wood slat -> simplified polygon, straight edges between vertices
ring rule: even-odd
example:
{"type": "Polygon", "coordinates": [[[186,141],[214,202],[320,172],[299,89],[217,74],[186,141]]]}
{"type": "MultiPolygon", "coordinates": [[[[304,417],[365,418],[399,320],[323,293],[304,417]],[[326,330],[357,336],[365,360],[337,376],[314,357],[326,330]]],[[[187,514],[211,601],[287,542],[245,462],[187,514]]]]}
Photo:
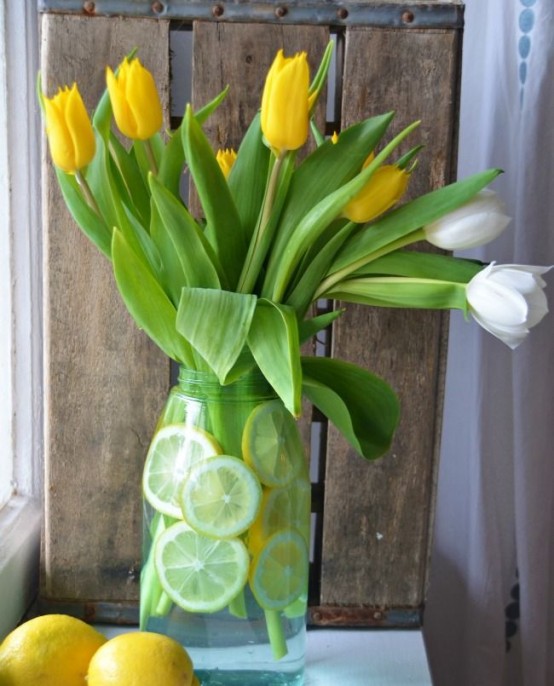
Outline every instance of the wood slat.
{"type": "MultiPolygon", "coordinates": [[[[64,205],[48,156],[43,169],[44,265],[45,404],[45,525],[42,561],[41,598],[45,604],[50,599],[137,601],[140,559],[141,507],[140,480],[144,456],[169,384],[169,366],[166,358],[135,326],[118,296],[110,265],[78,230],[64,205]]],[[[45,91],[52,96],[58,85],[77,81],[89,110],[95,106],[104,86],[104,68],[108,64],[114,67],[133,48],[138,46],[141,59],[154,73],[163,101],[168,102],[169,74],[168,23],[161,21],[44,15],[42,19],[42,78],[45,91]]]]}
{"type": "MultiPolygon", "coordinates": [[[[356,624],[365,613],[369,624],[374,623],[374,607],[385,613],[388,608],[421,608],[424,598],[434,495],[434,486],[441,411],[445,347],[445,317],[438,313],[381,309],[347,305],[347,314],[339,319],[333,329],[333,356],[358,363],[386,379],[399,394],[402,411],[401,423],[389,455],[370,464],[357,457],[334,428],[330,427],[327,447],[320,602],[323,608],[337,606],[366,606],[357,615],[356,624]]],[[[411,193],[419,194],[450,180],[454,163],[459,57],[459,35],[453,31],[398,31],[386,29],[354,29],[347,31],[343,84],[343,120],[344,126],[367,115],[396,110],[394,133],[414,119],[422,119],[422,127],[410,140],[410,146],[422,141],[426,145],[411,185],[411,193]]],[[[324,608],[320,616],[330,615],[324,608]]]]}

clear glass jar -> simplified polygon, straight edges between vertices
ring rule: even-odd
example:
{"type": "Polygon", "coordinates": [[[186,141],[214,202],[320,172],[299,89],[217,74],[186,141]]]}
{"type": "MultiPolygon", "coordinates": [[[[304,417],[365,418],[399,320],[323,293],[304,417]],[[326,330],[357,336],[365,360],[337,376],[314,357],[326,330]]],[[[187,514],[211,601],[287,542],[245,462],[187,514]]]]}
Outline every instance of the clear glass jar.
{"type": "Polygon", "coordinates": [[[307,461],[296,423],[261,374],[252,372],[231,385],[221,386],[213,375],[181,368],[178,383],[170,392],[151,443],[145,465],[143,481],[144,505],[143,567],[141,577],[141,628],[169,635],[182,643],[190,654],[202,686],[303,685],[310,517],[310,486],[307,461]]]}

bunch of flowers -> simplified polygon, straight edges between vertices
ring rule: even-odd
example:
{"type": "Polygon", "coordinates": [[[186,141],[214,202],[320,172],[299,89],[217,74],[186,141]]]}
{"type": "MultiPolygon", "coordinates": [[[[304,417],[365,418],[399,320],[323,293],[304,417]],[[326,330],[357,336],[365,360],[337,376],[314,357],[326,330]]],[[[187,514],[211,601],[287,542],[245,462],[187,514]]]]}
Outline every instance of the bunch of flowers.
{"type": "Polygon", "coordinates": [[[328,298],[383,307],[459,309],[514,349],[547,312],[542,267],[488,264],[405,248],[423,240],[448,251],[481,245],[495,239],[509,222],[495,193],[487,188],[500,171],[491,169],[402,203],[420,151],[418,144],[400,156],[399,146],[417,129],[417,121],[384,143],[393,113],[367,118],[326,140],[312,123],[312,113],[325,82],[331,55],[329,46],[311,83],[305,52],[286,58],[280,50],[268,73],[258,114],[254,117],[238,150],[213,150],[201,126],[225,98],[225,91],[197,112],[188,104],[180,128],[162,135],[162,108],[153,78],[134,55],[125,58],[115,73],[107,68],[107,89],[90,121],[76,84],[59,90],[51,99],[40,93],[52,158],[67,206],[81,229],[111,262],[119,291],[135,321],[167,355],[186,367],[214,372],[221,384],[229,384],[257,366],[294,416],[300,415],[303,394],[333,421],[360,454],[373,459],[387,450],[399,415],[396,396],[386,383],[365,370],[340,360],[301,356],[301,344],[342,314],[342,310],[311,317],[311,303],[328,298]],[[202,217],[193,217],[180,193],[182,172],[189,173],[201,203],[202,217]],[[312,132],[317,145],[299,164],[296,156],[312,132]],[[125,146],[112,129],[112,119],[131,145],[125,146]]]}

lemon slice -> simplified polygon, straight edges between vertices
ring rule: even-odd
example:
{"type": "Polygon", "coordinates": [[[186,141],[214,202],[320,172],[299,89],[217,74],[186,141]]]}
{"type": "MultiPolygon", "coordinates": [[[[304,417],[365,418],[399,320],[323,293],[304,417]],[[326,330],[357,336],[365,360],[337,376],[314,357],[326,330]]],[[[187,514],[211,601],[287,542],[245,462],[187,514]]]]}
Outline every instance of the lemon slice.
{"type": "Polygon", "coordinates": [[[259,514],[248,533],[248,545],[251,552],[257,552],[271,535],[283,528],[294,528],[301,533],[307,545],[309,545],[310,537],[311,507],[311,485],[308,479],[300,478],[283,488],[265,489],[263,495],[259,514]]]}
{"type": "Polygon", "coordinates": [[[282,487],[289,483],[298,475],[305,465],[303,444],[295,420],[278,399],[259,404],[252,412],[246,422],[242,439],[242,449],[245,460],[256,473],[263,484],[272,487],[282,487]]]}
{"type": "Polygon", "coordinates": [[[160,536],[155,548],[155,564],[161,585],[170,598],[180,607],[191,612],[215,612],[224,608],[235,598],[245,585],[248,576],[249,556],[245,545],[239,539],[217,540],[200,535],[183,522],[177,522],[166,529],[160,536]]]}
{"type": "Polygon", "coordinates": [[[222,455],[199,462],[190,470],[179,496],[182,512],[185,520],[196,531],[204,535],[216,538],[233,538],[244,532],[254,521],[258,513],[261,500],[262,490],[258,479],[252,470],[240,459],[233,456],[222,455]]]}
{"type": "Polygon", "coordinates": [[[292,529],[284,529],[277,532],[270,537],[260,551],[255,556],[251,566],[250,577],[250,587],[259,605],[265,610],[281,610],[285,608],[307,591],[308,567],[308,551],[306,543],[300,533],[292,529]]]}
{"type": "Polygon", "coordinates": [[[221,454],[221,447],[212,435],[201,429],[182,423],[174,423],[166,426],[156,433],[149,448],[143,473],[143,493],[148,502],[158,511],[177,519],[182,518],[181,508],[177,500],[177,494],[184,478],[192,466],[201,460],[214,455],[221,454]]]}

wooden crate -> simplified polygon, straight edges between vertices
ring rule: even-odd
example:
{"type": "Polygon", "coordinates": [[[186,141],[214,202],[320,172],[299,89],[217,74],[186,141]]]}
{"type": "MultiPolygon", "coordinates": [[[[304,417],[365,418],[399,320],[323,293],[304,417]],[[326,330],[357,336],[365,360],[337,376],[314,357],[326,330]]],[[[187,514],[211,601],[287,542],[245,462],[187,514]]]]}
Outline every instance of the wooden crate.
{"type": "MultiPolygon", "coordinates": [[[[103,87],[103,67],[117,64],[134,46],[154,74],[169,112],[170,30],[194,23],[193,102],[204,103],[229,83],[232,87],[227,101],[209,121],[208,132],[215,147],[236,146],[258,104],[265,74],[278,47],[288,53],[307,48],[313,65],[317,64],[332,31],[337,43],[337,101],[342,104],[327,127],[332,130],[374,113],[396,110],[395,130],[413,119],[421,119],[420,140],[425,143],[411,193],[421,193],[451,180],[454,167],[462,11],[458,3],[291,3],[284,5],[261,3],[118,3],[130,16],[95,16],[110,2],[84,3],[42,1],[42,82],[49,95],[59,83],[78,81],[88,107],[93,108],[103,87]]],[[[136,621],[140,551],[140,474],[149,439],[171,381],[167,359],[137,330],[120,301],[107,263],[76,229],[63,204],[49,160],[45,156],[43,176],[45,305],[44,309],[46,413],[45,508],[40,603],[41,610],[61,609],[97,621],[136,621]]],[[[329,354],[361,364],[384,377],[400,394],[403,418],[392,449],[382,460],[369,464],[352,453],[337,432],[314,418],[318,438],[312,452],[320,467],[314,470],[315,548],[311,582],[310,617],[314,624],[413,626],[421,625],[429,554],[446,345],[444,316],[436,313],[374,310],[350,305],[327,339],[329,354]]]]}

